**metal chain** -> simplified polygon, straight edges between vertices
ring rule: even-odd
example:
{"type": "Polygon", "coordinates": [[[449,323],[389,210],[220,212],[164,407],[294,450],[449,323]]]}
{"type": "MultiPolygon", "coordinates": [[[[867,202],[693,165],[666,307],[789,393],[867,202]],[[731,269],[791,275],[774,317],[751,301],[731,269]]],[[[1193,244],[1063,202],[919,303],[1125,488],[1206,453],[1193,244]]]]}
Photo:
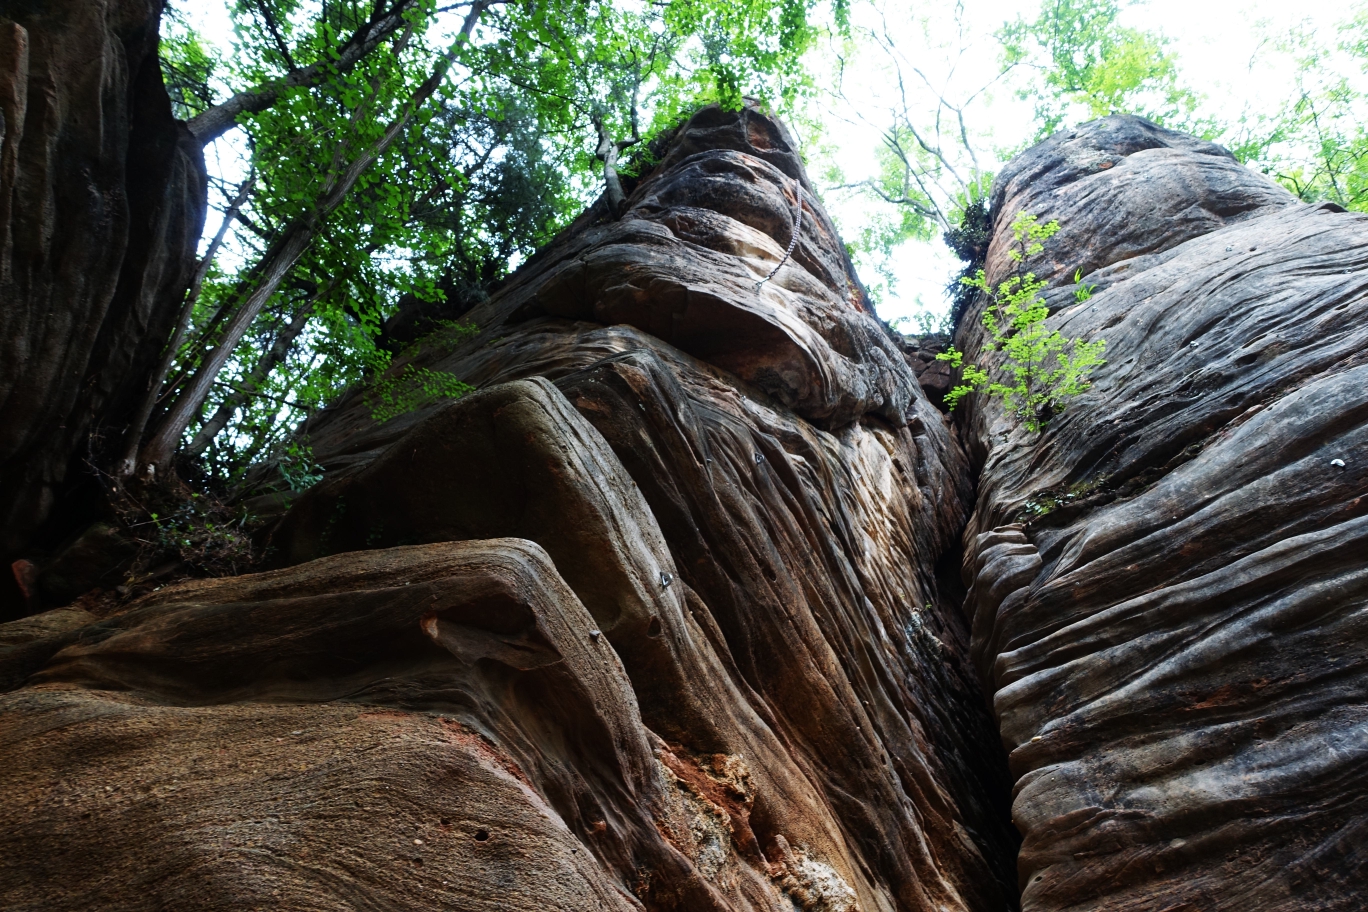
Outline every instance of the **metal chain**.
{"type": "Polygon", "coordinates": [[[765,278],[756,283],[755,289],[757,293],[763,285],[770,281],[790,258],[798,240],[800,231],[802,211],[801,184],[799,179],[795,177],[795,190],[796,206],[791,240],[783,257],[765,278]]]}

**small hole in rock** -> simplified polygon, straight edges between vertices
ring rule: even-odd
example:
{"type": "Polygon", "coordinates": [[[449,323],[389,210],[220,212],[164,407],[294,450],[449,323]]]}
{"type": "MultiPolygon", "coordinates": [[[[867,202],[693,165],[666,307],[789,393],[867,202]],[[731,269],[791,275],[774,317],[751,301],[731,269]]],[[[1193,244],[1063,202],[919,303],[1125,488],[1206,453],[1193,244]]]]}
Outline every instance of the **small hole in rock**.
{"type": "Polygon", "coordinates": [[[490,833],[485,829],[478,829],[474,835],[474,838],[478,841],[485,841],[489,839],[490,833]]]}
{"type": "Polygon", "coordinates": [[[659,617],[652,617],[647,630],[647,635],[652,638],[659,637],[661,634],[662,626],[659,617]]]}

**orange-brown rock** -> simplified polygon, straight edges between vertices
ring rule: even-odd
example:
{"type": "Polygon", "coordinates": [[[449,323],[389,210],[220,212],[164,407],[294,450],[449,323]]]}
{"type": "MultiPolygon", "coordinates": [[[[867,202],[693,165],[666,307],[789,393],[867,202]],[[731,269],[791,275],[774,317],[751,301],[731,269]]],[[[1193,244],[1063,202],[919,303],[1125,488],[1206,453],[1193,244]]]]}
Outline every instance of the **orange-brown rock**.
{"type": "Polygon", "coordinates": [[[271,536],[275,571],[169,587],[104,620],[70,609],[10,628],[0,663],[11,690],[0,712],[0,744],[23,812],[1,828],[0,898],[16,907],[789,910],[1004,910],[1015,901],[1005,764],[969,656],[968,628],[958,611],[957,543],[971,501],[967,462],[945,417],[927,402],[897,344],[874,318],[783,127],[753,110],[732,113],[706,108],[674,134],[657,168],[636,184],[620,221],[596,205],[468,317],[481,335],[453,346],[438,331],[405,350],[394,365],[452,372],[480,391],[378,423],[367,390],[358,390],[307,428],[328,477],[296,502],[271,536]],[[794,258],[758,289],[789,243],[796,193],[805,213],[794,258]],[[44,886],[61,878],[59,903],[44,886]]]}
{"type": "MultiPolygon", "coordinates": [[[[0,906],[23,909],[340,909],[956,910],[1284,911],[1358,909],[1368,878],[1362,843],[1368,818],[1368,573],[1368,217],[1301,203],[1213,146],[1130,117],[1110,117],[1053,138],[1010,163],[994,188],[990,279],[1004,274],[1009,221],[1022,209],[1063,223],[1041,258],[1054,327],[1109,343],[1093,387],[1033,436],[989,401],[969,400],[952,422],[928,401],[950,378],[931,368],[940,340],[898,340],[877,323],[782,126],[752,109],[700,111],[660,148],[660,164],[633,185],[621,220],[597,204],[466,317],[477,337],[437,329],[399,352],[390,379],[443,370],[479,388],[461,401],[429,401],[380,422],[376,387],[355,390],[306,428],[327,477],[291,504],[271,533],[272,571],[170,586],[110,615],[85,602],[0,627],[0,745],[10,810],[0,829],[0,906]],[[804,206],[795,257],[761,286],[788,246],[794,203],[804,206]],[[1096,293],[1079,302],[1069,278],[1081,267],[1096,293]]],[[[955,343],[973,357],[981,344],[981,301],[962,320],[955,343]]]]}

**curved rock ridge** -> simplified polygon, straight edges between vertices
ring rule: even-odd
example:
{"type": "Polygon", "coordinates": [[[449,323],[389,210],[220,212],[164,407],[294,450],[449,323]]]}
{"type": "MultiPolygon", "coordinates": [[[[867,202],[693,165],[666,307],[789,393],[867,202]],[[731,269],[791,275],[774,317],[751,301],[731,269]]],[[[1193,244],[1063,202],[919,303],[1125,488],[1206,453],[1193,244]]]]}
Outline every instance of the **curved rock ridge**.
{"type": "MultiPolygon", "coordinates": [[[[751,108],[730,112],[706,107],[678,129],[661,154],[662,163],[638,182],[621,219],[612,221],[602,201],[591,208],[493,295],[463,318],[483,328],[498,326],[504,337],[482,336],[485,357],[516,365],[519,354],[500,351],[500,343],[520,344],[521,331],[563,331],[553,319],[633,327],[740,378],[821,428],[836,429],[872,413],[899,427],[906,423],[917,383],[895,342],[878,323],[835,230],[805,176],[795,144],[784,126],[751,108]],[[803,207],[799,236],[792,255],[770,282],[755,286],[778,265],[791,239],[797,198],[803,207]]],[[[418,346],[408,354],[413,364],[465,375],[472,370],[465,352],[418,346]]],[[[470,375],[481,385],[496,378],[485,371],[470,375]]]]}
{"type": "MultiPolygon", "coordinates": [[[[1107,339],[1106,361],[1092,387],[1035,439],[990,404],[974,403],[964,416],[971,448],[984,460],[976,506],[964,538],[973,657],[989,687],[1016,783],[1013,816],[1024,838],[1018,870],[1026,910],[1320,910],[1361,908],[1368,871],[1368,534],[1368,216],[1299,203],[1216,148],[1134,118],[1112,116],[1040,145],[1004,171],[994,192],[996,228],[989,278],[1002,276],[1011,217],[1023,210],[1062,222],[1040,271],[1066,283],[1080,264],[1098,292],[1077,304],[1067,283],[1052,293],[1052,325],[1070,336],[1107,339]]],[[[966,316],[957,342],[972,355],[981,340],[981,303],[966,316]]]]}
{"type": "Polygon", "coordinates": [[[661,164],[637,183],[620,222],[596,205],[467,318],[481,329],[473,340],[439,328],[399,355],[391,378],[412,367],[450,371],[480,391],[377,424],[371,390],[358,390],[307,429],[328,477],[295,502],[273,533],[274,571],[169,587],[106,619],[69,608],[0,629],[0,743],[21,812],[1,826],[0,903],[11,908],[571,909],[995,912],[1015,905],[1006,766],[971,660],[954,567],[971,496],[967,461],[947,420],[926,400],[899,350],[874,319],[784,127],[756,111],[709,108],[682,126],[659,152],[661,164]],[[805,209],[795,258],[757,291],[788,245],[796,185],[805,209]]]}

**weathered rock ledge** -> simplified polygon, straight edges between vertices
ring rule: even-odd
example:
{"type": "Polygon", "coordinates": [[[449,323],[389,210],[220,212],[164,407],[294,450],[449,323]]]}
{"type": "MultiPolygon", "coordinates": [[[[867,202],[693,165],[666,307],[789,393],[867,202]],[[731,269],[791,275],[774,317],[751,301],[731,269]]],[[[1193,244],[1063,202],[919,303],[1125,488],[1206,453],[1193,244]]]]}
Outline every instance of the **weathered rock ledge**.
{"type": "Polygon", "coordinates": [[[945,417],[927,402],[899,348],[874,318],[784,128],[756,112],[705,109],[679,130],[618,221],[596,205],[466,319],[480,327],[479,337],[452,347],[433,334],[407,349],[393,368],[447,370],[481,389],[458,403],[434,403],[381,425],[360,390],[308,428],[329,477],[295,503],[274,533],[276,571],[169,587],[106,619],[66,610],[7,627],[0,738],[15,810],[0,830],[0,896],[9,908],[381,909],[998,910],[1013,904],[1015,855],[1005,763],[970,657],[952,558],[971,503],[967,462],[945,417]],[[758,290],[787,247],[796,198],[805,210],[794,259],[758,290]]]}
{"type": "MultiPolygon", "coordinates": [[[[464,319],[481,329],[471,340],[434,332],[406,348],[392,370],[448,370],[480,391],[381,422],[359,389],[307,429],[328,476],[290,506],[273,533],[275,570],[167,587],[106,618],[69,607],[0,627],[0,745],[11,808],[0,830],[0,905],[20,909],[866,910],[1063,910],[1356,909],[1368,879],[1368,769],[1368,445],[1368,217],[1303,205],[1214,147],[1131,118],[1111,117],[1050,140],[1010,164],[995,187],[990,276],[1002,274],[1008,222],[1023,208],[1064,224],[1046,251],[1054,325],[1109,344],[1094,387],[1033,438],[981,401],[948,420],[919,386],[944,391],[928,347],[893,339],[875,320],[784,128],[756,111],[703,110],[681,128],[632,191],[622,220],[595,206],[464,319]],[[805,213],[793,260],[757,289],[787,247],[795,201],[805,213]],[[1080,267],[1098,292],[1080,304],[1065,281],[1080,267]]],[[[955,342],[972,355],[981,341],[971,309],[955,342]]]]}
{"type": "MultiPolygon", "coordinates": [[[[1045,142],[1010,165],[993,191],[997,225],[988,269],[1003,274],[1010,218],[1022,210],[1061,221],[1041,273],[1066,283],[1079,266],[1098,292],[1083,304],[1059,287],[1051,322],[1069,336],[1107,339],[1107,359],[1092,388],[1034,441],[989,405],[967,415],[970,446],[983,462],[976,507],[964,539],[974,661],[988,684],[1015,780],[1014,818],[1024,838],[1020,861],[1024,908],[1032,910],[1309,910],[1361,908],[1368,871],[1368,552],[1368,216],[1300,203],[1217,148],[1133,118],[1111,116],[1045,142]]],[[[978,344],[977,310],[959,330],[962,347],[978,344]]]]}

